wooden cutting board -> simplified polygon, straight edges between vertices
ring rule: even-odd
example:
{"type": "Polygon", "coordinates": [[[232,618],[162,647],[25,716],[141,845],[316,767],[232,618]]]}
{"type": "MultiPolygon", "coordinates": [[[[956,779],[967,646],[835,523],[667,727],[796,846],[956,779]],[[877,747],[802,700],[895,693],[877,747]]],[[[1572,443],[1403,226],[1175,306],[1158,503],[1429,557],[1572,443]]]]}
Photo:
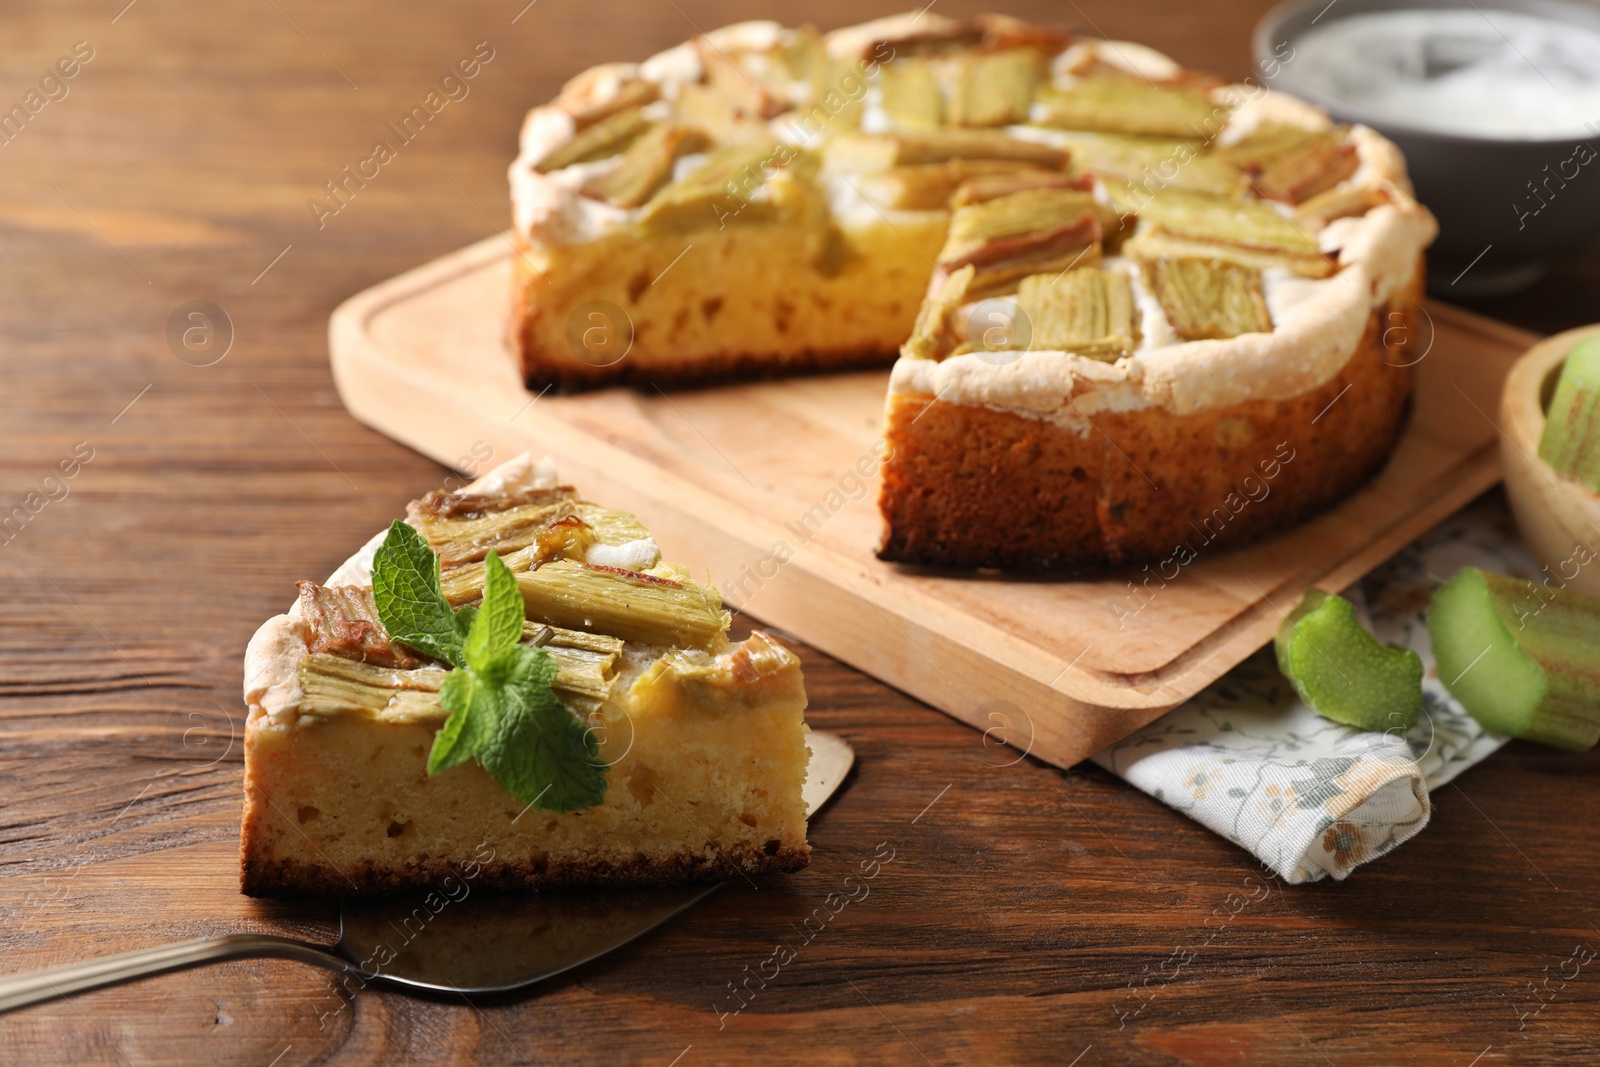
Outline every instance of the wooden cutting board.
{"type": "Polygon", "coordinates": [[[573,396],[537,395],[525,389],[504,340],[513,252],[506,236],[489,238],[362,292],[336,310],[329,325],[333,369],[344,403],[357,418],[449,466],[475,473],[524,451],[555,457],[563,475],[593,499],[638,513],[668,556],[708,575],[729,603],[1011,744],[1060,766],[1073,764],[1176,706],[1264,644],[1307,585],[1340,590],[1500,479],[1495,423],[1500,385],[1511,362],[1536,339],[1514,328],[1433,303],[1412,350],[1422,352],[1414,417],[1391,462],[1363,490],[1329,513],[1272,541],[1200,558],[1152,595],[1134,596],[1127,573],[1096,581],[1035,580],[973,573],[939,573],[882,563],[872,555],[879,531],[874,472],[887,372],[810,377],[693,391],[615,389],[573,396]]]}

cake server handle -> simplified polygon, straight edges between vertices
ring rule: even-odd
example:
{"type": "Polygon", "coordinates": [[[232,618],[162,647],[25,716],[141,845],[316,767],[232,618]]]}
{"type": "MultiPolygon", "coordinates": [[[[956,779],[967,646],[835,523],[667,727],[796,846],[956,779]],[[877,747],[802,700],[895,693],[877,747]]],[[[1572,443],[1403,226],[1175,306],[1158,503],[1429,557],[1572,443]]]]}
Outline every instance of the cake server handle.
{"type": "Polygon", "coordinates": [[[242,958],[279,958],[290,959],[352,974],[357,966],[332,952],[325,946],[269,934],[238,933],[211,937],[137,950],[81,963],[70,964],[28,974],[0,977],[0,1014],[39,1002],[136,979],[198,966],[242,958]]]}

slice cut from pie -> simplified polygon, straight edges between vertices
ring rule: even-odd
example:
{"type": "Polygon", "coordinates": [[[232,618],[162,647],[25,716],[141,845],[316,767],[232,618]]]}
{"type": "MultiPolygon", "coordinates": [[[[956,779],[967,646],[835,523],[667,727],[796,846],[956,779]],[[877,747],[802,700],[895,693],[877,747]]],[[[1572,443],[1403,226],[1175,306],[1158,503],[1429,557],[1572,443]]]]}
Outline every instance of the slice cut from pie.
{"type": "Polygon", "coordinates": [[[806,865],[806,698],[797,657],[762,632],[733,644],[718,594],[667,561],[634,516],[591,503],[557,480],[551,465],[520,457],[458,492],[436,491],[411,504],[406,521],[370,542],[323,584],[300,582],[297,604],[258,629],[245,656],[246,792],[241,845],[241,887],[248,895],[370,894],[461,879],[496,888],[651,884],[798,869],[806,865]]]}

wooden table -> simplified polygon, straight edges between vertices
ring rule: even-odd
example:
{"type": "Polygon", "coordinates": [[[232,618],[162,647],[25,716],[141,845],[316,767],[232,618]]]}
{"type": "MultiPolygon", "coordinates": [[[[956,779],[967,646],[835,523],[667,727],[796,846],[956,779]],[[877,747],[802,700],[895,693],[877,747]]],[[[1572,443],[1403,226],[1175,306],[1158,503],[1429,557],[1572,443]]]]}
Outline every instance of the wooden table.
{"type": "MultiPolygon", "coordinates": [[[[670,0],[605,5],[553,0],[401,5],[273,0],[204,8],[162,0],[69,0],[0,14],[0,100],[8,108],[81,40],[94,55],[0,152],[1,519],[19,505],[38,512],[0,539],[0,942],[5,972],[241,928],[332,938],[332,906],[256,903],[236,893],[243,645],[257,623],[289,603],[294,579],[320,576],[444,472],[348,418],[329,381],[324,332],[329,311],[348,294],[504,226],[504,170],[523,109],[593,62],[638,56],[737,18],[794,15],[792,5],[670,0]],[[307,205],[482,40],[495,51],[476,79],[320,228],[307,205]],[[202,299],[221,306],[233,326],[226,358],[174,357],[168,329],[202,299]],[[41,481],[77,448],[93,456],[68,482],[41,481]]],[[[804,874],[728,891],[632,948],[522,996],[467,1001],[370,991],[346,1004],[328,975],[291,962],[234,963],[0,1016],[0,1063],[729,1063],[744,1062],[1493,1064],[1592,1060],[1600,1043],[1600,966],[1562,984],[1577,945],[1598,948],[1595,762],[1517,743],[1436,796],[1433,823],[1420,837],[1341,884],[1290,887],[1263,879],[1251,857],[1110,776],[1090,767],[1064,772],[985,746],[979,734],[815,653],[804,652],[814,725],[844,734],[861,757],[854,784],[814,826],[815,862],[804,874]],[[884,841],[894,861],[735,1017],[728,991],[884,841]]],[[[1016,3],[1015,13],[1147,41],[1184,61],[1240,76],[1248,69],[1247,34],[1265,2],[1194,3],[1016,3]]],[[[1534,292],[1477,308],[1546,331],[1592,318],[1600,255],[1563,264],[1534,292]]],[[[829,0],[808,13],[825,27],[896,9],[829,0]]]]}

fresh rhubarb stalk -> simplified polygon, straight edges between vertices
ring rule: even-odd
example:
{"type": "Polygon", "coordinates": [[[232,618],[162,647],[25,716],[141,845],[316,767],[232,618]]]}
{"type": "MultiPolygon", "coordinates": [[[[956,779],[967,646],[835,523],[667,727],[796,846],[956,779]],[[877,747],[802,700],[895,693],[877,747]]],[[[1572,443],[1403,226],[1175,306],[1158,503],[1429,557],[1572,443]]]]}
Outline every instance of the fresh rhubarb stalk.
{"type": "Polygon", "coordinates": [[[1600,337],[1590,337],[1575,345],[1564,361],[1539,443],[1539,455],[1555,469],[1579,482],[1592,491],[1600,492],[1600,337]]]}
{"type": "Polygon", "coordinates": [[[1341,597],[1312,588],[1279,627],[1274,643],[1279,667],[1303,701],[1329,719],[1361,729],[1377,731],[1408,730],[1417,722],[1421,707],[1422,662],[1415,652],[1398,646],[1381,644],[1355,617],[1353,604],[1341,597]]]}
{"type": "Polygon", "coordinates": [[[1427,617],[1441,682],[1485,729],[1574,751],[1588,750],[1600,739],[1600,600],[1509,576],[1465,567],[1435,593],[1427,617]]]}

